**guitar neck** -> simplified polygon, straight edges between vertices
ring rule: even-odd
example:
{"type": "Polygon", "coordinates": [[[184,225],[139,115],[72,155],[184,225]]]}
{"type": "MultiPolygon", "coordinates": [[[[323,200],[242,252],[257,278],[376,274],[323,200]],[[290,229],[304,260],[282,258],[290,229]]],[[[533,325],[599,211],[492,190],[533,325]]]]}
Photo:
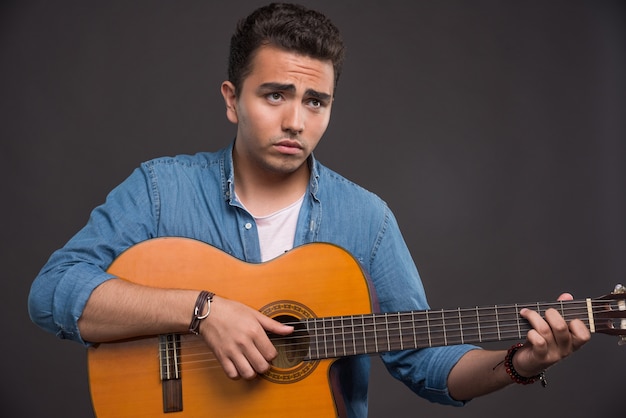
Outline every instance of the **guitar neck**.
{"type": "Polygon", "coordinates": [[[584,300],[541,303],[485,306],[481,307],[415,311],[392,313],[381,313],[306,319],[306,328],[299,331],[309,339],[308,355],[307,359],[311,360],[418,348],[522,339],[531,328],[528,322],[518,314],[522,308],[533,309],[541,314],[549,308],[557,309],[566,320],[579,318],[593,331],[593,300],[584,300]]]}

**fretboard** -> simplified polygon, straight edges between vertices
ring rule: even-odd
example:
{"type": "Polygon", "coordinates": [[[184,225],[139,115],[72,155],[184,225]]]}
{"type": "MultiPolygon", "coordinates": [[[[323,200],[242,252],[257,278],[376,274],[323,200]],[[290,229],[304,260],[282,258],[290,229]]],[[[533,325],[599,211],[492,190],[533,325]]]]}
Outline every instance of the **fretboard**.
{"type": "Polygon", "coordinates": [[[566,320],[578,318],[593,330],[592,301],[587,300],[541,303],[485,306],[481,307],[369,314],[306,319],[306,328],[296,332],[305,334],[309,342],[307,359],[311,360],[428,347],[522,339],[531,328],[529,324],[519,313],[522,308],[532,309],[542,314],[549,308],[556,308],[566,320]]]}

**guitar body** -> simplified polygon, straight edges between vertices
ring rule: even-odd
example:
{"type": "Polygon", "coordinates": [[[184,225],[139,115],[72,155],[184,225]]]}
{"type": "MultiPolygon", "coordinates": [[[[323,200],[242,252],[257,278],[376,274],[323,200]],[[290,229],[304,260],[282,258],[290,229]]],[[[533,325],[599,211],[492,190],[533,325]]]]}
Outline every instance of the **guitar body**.
{"type": "MultiPolygon", "coordinates": [[[[97,417],[153,417],[167,414],[173,417],[300,417],[326,417],[343,415],[340,394],[333,392],[330,376],[332,360],[290,361],[274,367],[265,376],[249,381],[228,379],[200,337],[190,334],[180,336],[180,390],[183,410],[165,413],[160,341],[158,336],[101,344],[88,350],[89,381],[94,409],[97,417]]],[[[331,244],[308,244],[266,263],[256,264],[245,263],[201,242],[183,238],[158,238],[135,245],[121,255],[109,268],[110,273],[134,283],[162,288],[206,289],[224,297],[240,301],[272,317],[289,318],[326,317],[371,312],[370,288],[358,262],[344,250],[331,244]]]]}
{"type": "Polygon", "coordinates": [[[307,418],[346,417],[345,409],[332,364],[335,359],[345,356],[457,344],[522,339],[532,327],[527,321],[520,320],[519,312],[524,307],[543,312],[550,308],[557,309],[566,320],[581,319],[591,331],[619,336],[621,345],[626,342],[626,288],[619,284],[611,294],[594,299],[516,304],[465,308],[387,313],[373,313],[368,282],[357,261],[347,251],[331,244],[314,243],[301,246],[267,263],[251,264],[238,260],[207,244],[184,238],[158,238],[137,244],[119,256],[108,269],[111,274],[138,284],[160,288],[205,289],[224,297],[242,302],[270,317],[295,325],[295,332],[286,337],[270,336],[279,354],[268,372],[250,381],[229,379],[201,337],[191,334],[169,334],[100,344],[88,350],[89,379],[94,410],[98,417],[152,417],[161,416],[238,418],[289,417],[307,418]]]}

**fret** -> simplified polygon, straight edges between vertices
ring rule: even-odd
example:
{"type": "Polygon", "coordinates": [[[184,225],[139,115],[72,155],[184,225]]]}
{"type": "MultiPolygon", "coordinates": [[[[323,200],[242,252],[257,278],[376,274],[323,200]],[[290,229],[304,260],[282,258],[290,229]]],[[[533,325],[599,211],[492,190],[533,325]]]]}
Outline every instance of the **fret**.
{"type": "Polygon", "coordinates": [[[436,346],[447,345],[446,325],[445,322],[444,314],[442,310],[434,311],[425,311],[428,319],[428,328],[429,346],[436,346]]]}
{"type": "Polygon", "coordinates": [[[501,332],[499,326],[499,311],[497,305],[492,308],[479,308],[479,311],[481,319],[481,325],[482,329],[481,338],[481,342],[498,341],[501,339],[501,332]]]}
{"type": "MultiPolygon", "coordinates": [[[[307,357],[306,355],[305,360],[313,359],[312,350],[313,343],[314,343],[316,339],[313,335],[313,337],[309,339],[310,343],[309,344],[307,357]],[[313,342],[312,344],[311,341],[313,342]]],[[[307,320],[303,321],[306,329],[306,333],[310,338],[311,336],[311,326],[310,328],[311,321],[307,320]]]]}
{"type": "MultiPolygon", "coordinates": [[[[388,343],[386,320],[386,314],[381,315],[374,315],[373,318],[374,330],[375,352],[380,352],[381,348],[381,345],[386,339],[388,343]]],[[[389,348],[388,345],[383,345],[388,352],[389,348]]]]}
{"type": "Polygon", "coordinates": [[[327,332],[326,323],[327,323],[326,319],[322,319],[322,328],[323,340],[324,354],[324,358],[328,358],[329,357],[328,352],[328,340],[327,336],[328,336],[327,332]]]}
{"type": "Polygon", "coordinates": [[[419,347],[417,340],[417,336],[415,322],[416,324],[415,317],[415,312],[411,312],[410,315],[411,315],[412,333],[414,346],[415,348],[419,347]]]}
{"type": "Polygon", "coordinates": [[[356,341],[356,329],[354,323],[354,317],[351,317],[351,327],[352,331],[351,336],[352,334],[352,340],[353,354],[357,354],[356,341]]]}
{"type": "Polygon", "coordinates": [[[414,319],[413,323],[420,323],[419,327],[415,327],[418,332],[414,331],[414,335],[415,347],[420,347],[420,348],[432,346],[432,337],[430,323],[430,316],[428,311],[417,311],[413,313],[413,318],[417,317],[417,319],[414,319]]]}
{"type": "Polygon", "coordinates": [[[362,337],[362,341],[358,342],[362,342],[362,346],[359,343],[359,347],[362,347],[359,351],[361,353],[367,353],[367,338],[365,324],[364,315],[360,315],[360,324],[359,326],[361,330],[362,337]]]}
{"type": "Polygon", "coordinates": [[[315,346],[315,355],[311,355],[311,358],[320,358],[319,338],[318,327],[318,321],[315,319],[311,321],[311,322],[314,327],[313,332],[313,339],[315,346]]]}
{"type": "Polygon", "coordinates": [[[467,343],[478,342],[480,333],[479,326],[476,320],[475,311],[474,309],[464,309],[458,308],[459,318],[459,324],[461,336],[461,343],[465,344],[467,343]]]}
{"type": "Polygon", "coordinates": [[[457,310],[458,311],[459,327],[460,332],[461,344],[464,344],[464,339],[463,328],[461,312],[460,306],[457,310]]]}
{"type": "Polygon", "coordinates": [[[520,324],[520,319],[519,312],[517,304],[507,307],[505,311],[504,318],[502,322],[505,328],[505,333],[507,335],[502,338],[504,339],[521,339],[520,324]]]}
{"type": "Polygon", "coordinates": [[[479,309],[477,305],[475,308],[476,318],[477,327],[478,337],[478,341],[480,342],[484,341],[482,339],[482,333],[480,321],[479,309]]]}
{"type": "Polygon", "coordinates": [[[401,333],[401,324],[398,318],[399,313],[389,313],[385,314],[387,330],[388,342],[387,344],[388,350],[397,350],[401,349],[401,342],[402,338],[401,333]]]}
{"type": "Polygon", "coordinates": [[[404,350],[404,346],[403,335],[402,326],[403,320],[402,322],[402,317],[401,313],[398,312],[397,315],[399,340],[400,346],[400,350],[404,350]]]}
{"type": "Polygon", "coordinates": [[[359,346],[360,336],[362,333],[362,327],[358,323],[358,318],[360,317],[354,316],[347,317],[343,316],[345,317],[341,317],[341,324],[347,323],[349,318],[349,323],[342,327],[341,333],[342,337],[342,344],[344,355],[351,355],[360,354],[359,346]]]}
{"type": "Polygon", "coordinates": [[[304,325],[306,329],[306,332],[309,337],[309,349],[308,353],[306,357],[307,361],[309,359],[315,358],[313,356],[313,346],[315,343],[316,337],[315,339],[315,334],[311,329],[311,321],[304,321],[304,325]]]}
{"type": "Polygon", "coordinates": [[[385,312],[385,320],[384,325],[385,333],[387,336],[386,341],[387,339],[387,351],[391,351],[391,343],[389,337],[389,319],[387,316],[387,312],[385,312]]]}
{"type": "Polygon", "coordinates": [[[360,326],[362,337],[362,345],[358,344],[360,345],[358,346],[362,348],[358,351],[361,353],[367,353],[367,337],[365,323],[364,315],[360,315],[360,326]]]}
{"type": "Polygon", "coordinates": [[[390,314],[387,316],[388,324],[389,345],[390,349],[397,350],[402,350],[402,332],[401,328],[402,326],[399,320],[399,312],[394,314],[390,314]]]}
{"type": "Polygon", "coordinates": [[[345,325],[344,324],[345,320],[346,322],[346,317],[342,316],[340,320],[341,334],[341,345],[344,357],[348,354],[346,340],[346,335],[349,335],[348,336],[352,334],[352,328],[345,325]]]}
{"type": "Polygon", "coordinates": [[[326,350],[331,352],[330,357],[337,357],[337,344],[336,337],[335,318],[328,318],[327,322],[328,324],[328,328],[327,332],[330,337],[327,340],[327,344],[331,345],[330,346],[330,350],[326,350]]]}
{"type": "Polygon", "coordinates": [[[445,328],[446,338],[445,340],[447,345],[455,344],[464,343],[465,339],[463,328],[463,319],[461,311],[459,307],[458,309],[444,311],[445,321],[445,328]]]}
{"type": "Polygon", "coordinates": [[[378,348],[376,330],[376,326],[375,321],[373,316],[369,315],[363,317],[364,321],[364,353],[373,353],[378,352],[378,348]],[[374,337],[372,338],[368,338],[368,335],[374,337]]]}
{"type": "Polygon", "coordinates": [[[344,317],[339,316],[331,318],[332,349],[333,354],[334,353],[333,357],[338,357],[345,356],[345,328],[343,323],[344,317]]]}
{"type": "MultiPolygon", "coordinates": [[[[518,338],[521,339],[522,337],[521,327],[520,322],[520,318],[519,314],[516,315],[516,322],[518,333],[518,338]]],[[[515,304],[515,310],[517,314],[518,312],[519,312],[518,305],[519,304],[515,304]]]]}
{"type": "Polygon", "coordinates": [[[429,311],[426,311],[425,313],[426,317],[427,325],[426,324],[428,335],[428,346],[432,347],[431,329],[430,322],[429,311]]]}
{"type": "Polygon", "coordinates": [[[342,316],[333,318],[332,330],[333,338],[333,350],[336,354],[334,355],[337,357],[341,357],[346,355],[346,343],[345,345],[346,332],[350,332],[349,331],[344,324],[345,317],[342,316]]]}
{"type": "Polygon", "coordinates": [[[400,312],[388,315],[389,325],[389,330],[390,346],[392,350],[405,350],[405,342],[404,344],[405,337],[403,328],[403,320],[404,314],[400,312]]]}
{"type": "Polygon", "coordinates": [[[442,327],[442,332],[444,341],[444,345],[448,345],[446,327],[444,311],[442,310],[441,309],[442,327]]]}

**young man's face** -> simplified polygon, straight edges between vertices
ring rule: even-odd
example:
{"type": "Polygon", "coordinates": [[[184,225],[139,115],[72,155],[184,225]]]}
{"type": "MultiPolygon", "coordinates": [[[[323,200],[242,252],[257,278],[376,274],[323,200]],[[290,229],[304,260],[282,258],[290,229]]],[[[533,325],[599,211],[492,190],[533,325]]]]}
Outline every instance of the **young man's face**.
{"type": "Polygon", "coordinates": [[[250,169],[269,174],[283,175],[292,173],[301,168],[322,137],[329,123],[334,89],[334,70],[331,61],[322,61],[270,46],[264,46],[258,50],[253,60],[250,74],[244,79],[239,96],[235,97],[234,85],[227,81],[222,84],[222,90],[227,106],[227,116],[230,121],[237,124],[237,135],[235,145],[236,164],[246,164],[250,169]]]}

